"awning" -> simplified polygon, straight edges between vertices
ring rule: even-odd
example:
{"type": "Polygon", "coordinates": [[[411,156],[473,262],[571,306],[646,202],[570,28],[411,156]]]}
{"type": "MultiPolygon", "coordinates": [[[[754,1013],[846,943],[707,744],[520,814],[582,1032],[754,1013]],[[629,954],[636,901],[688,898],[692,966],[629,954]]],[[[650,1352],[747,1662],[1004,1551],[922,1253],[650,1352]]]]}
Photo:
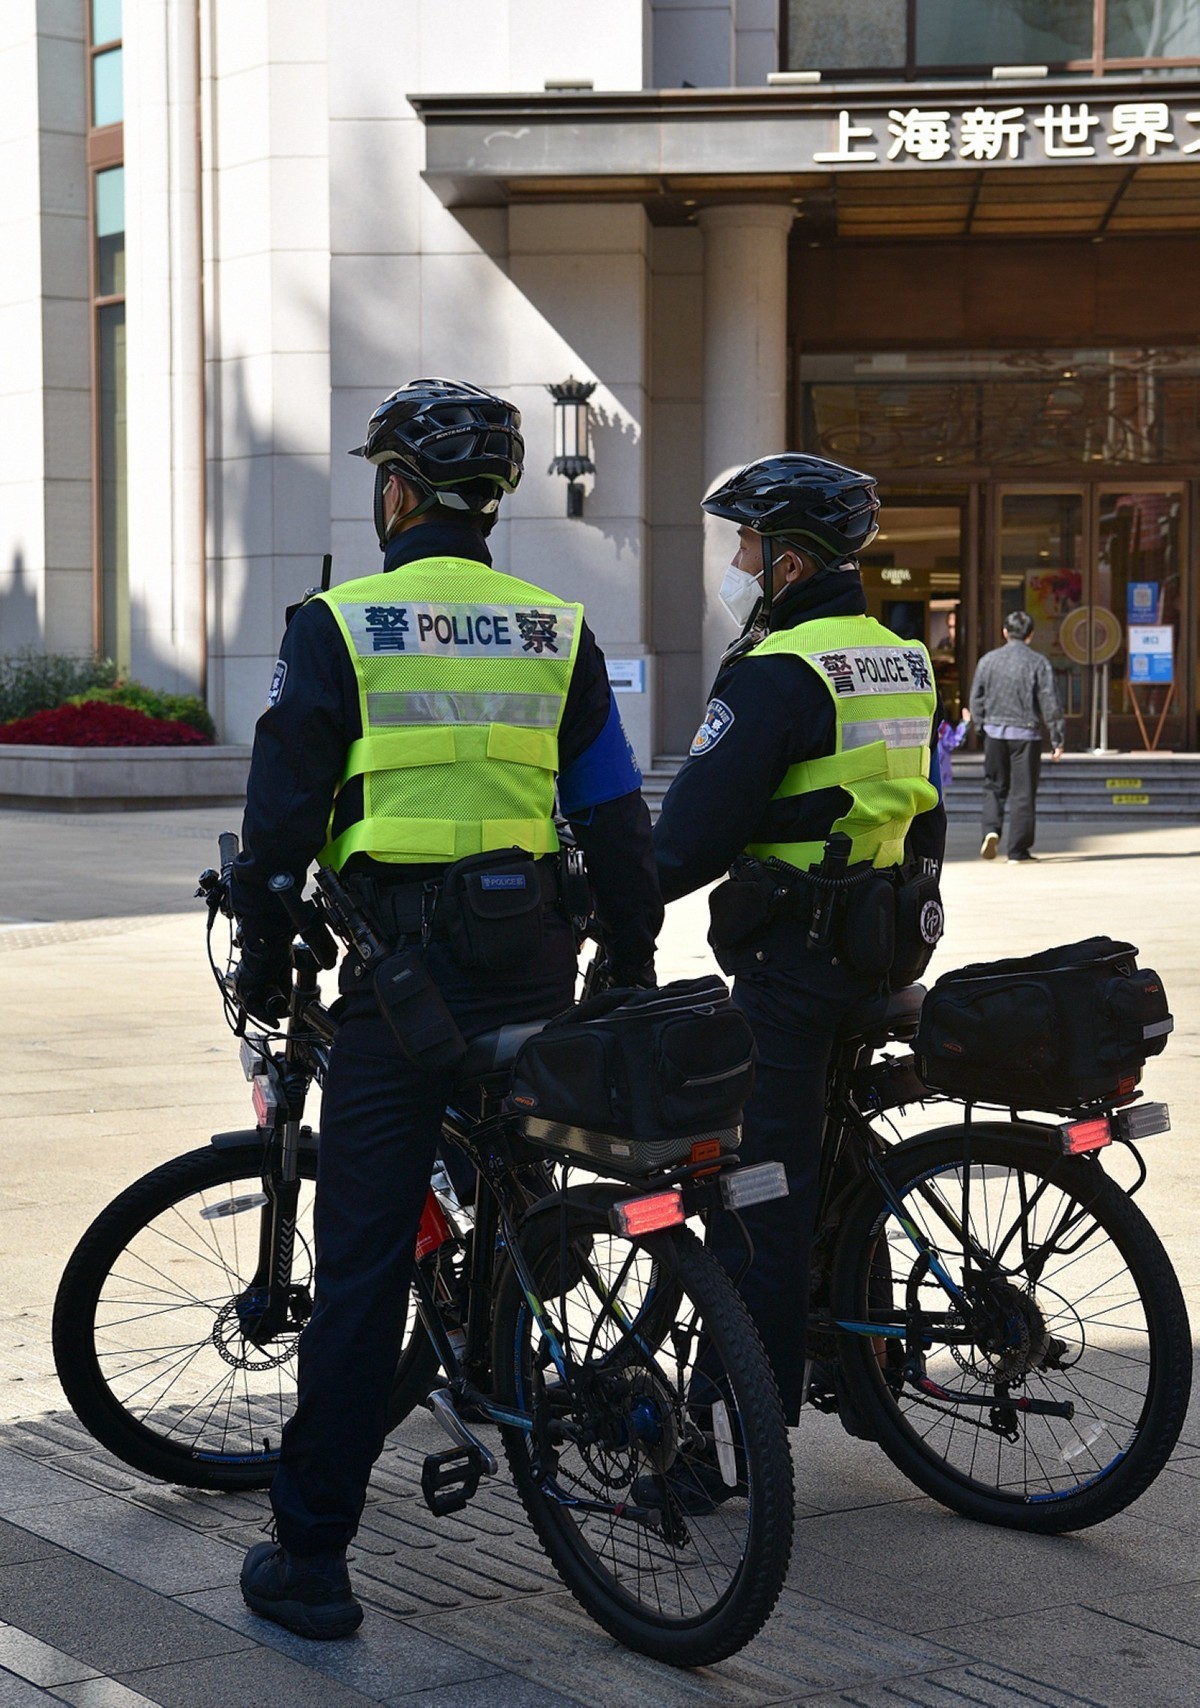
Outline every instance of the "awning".
{"type": "Polygon", "coordinates": [[[700,206],[719,202],[794,201],[804,235],[872,238],[1105,235],[1200,231],[1200,78],[1060,77],[1046,79],[703,90],[410,96],[427,130],[426,179],[450,208],[571,200],[641,201],[657,223],[682,223],[700,206]]]}

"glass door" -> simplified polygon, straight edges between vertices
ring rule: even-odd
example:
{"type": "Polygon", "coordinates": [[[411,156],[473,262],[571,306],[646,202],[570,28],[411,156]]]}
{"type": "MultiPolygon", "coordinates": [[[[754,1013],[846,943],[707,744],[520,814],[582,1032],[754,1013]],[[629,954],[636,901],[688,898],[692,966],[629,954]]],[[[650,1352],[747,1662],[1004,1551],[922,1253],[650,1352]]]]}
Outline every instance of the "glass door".
{"type": "Polygon", "coordinates": [[[1059,696],[1068,720],[1068,744],[1083,746],[1090,712],[1090,672],[1075,660],[1063,643],[1065,620],[1085,602],[1088,516],[1084,487],[1075,488],[1000,489],[997,531],[999,568],[995,635],[987,644],[1003,645],[1004,620],[1013,610],[1024,609],[1035,622],[1031,645],[1051,660],[1059,696]]]}
{"type": "Polygon", "coordinates": [[[1105,723],[1110,749],[1177,748],[1186,740],[1185,696],[1183,692],[1186,577],[1181,574],[1181,554],[1186,537],[1183,484],[1112,479],[1071,486],[997,488],[995,527],[997,573],[993,608],[995,629],[984,644],[1002,645],[1004,619],[1012,610],[1025,609],[1034,620],[1033,647],[1050,659],[1067,720],[1068,746],[1079,750],[1095,743],[1105,723]],[[1085,605],[1092,611],[1092,622],[1068,619],[1085,605]],[[1113,653],[1103,664],[1103,649],[1113,653]]]}
{"type": "Polygon", "coordinates": [[[968,626],[964,618],[963,587],[965,492],[906,498],[884,488],[880,530],[869,551],[859,556],[869,613],[903,638],[922,641],[929,650],[947,716],[956,720],[969,688],[968,626]]]}
{"type": "Polygon", "coordinates": [[[1185,616],[1181,554],[1185,538],[1183,484],[1112,482],[1094,488],[1096,549],[1093,600],[1112,612],[1122,627],[1122,643],[1099,686],[1106,689],[1111,743],[1132,749],[1181,747],[1186,739],[1183,689],[1185,616]]]}

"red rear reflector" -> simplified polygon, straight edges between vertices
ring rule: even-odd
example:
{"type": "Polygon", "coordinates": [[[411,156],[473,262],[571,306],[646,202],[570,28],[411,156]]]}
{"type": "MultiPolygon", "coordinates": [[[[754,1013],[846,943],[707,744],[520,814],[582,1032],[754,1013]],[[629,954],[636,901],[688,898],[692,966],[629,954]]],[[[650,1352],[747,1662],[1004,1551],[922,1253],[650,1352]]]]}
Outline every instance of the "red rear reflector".
{"type": "Polygon", "coordinates": [[[264,1075],[257,1075],[252,1082],[252,1100],[258,1128],[274,1127],[279,1104],[277,1094],[264,1075]]]}
{"type": "Polygon", "coordinates": [[[449,1226],[436,1197],[430,1188],[427,1195],[418,1230],[415,1252],[416,1261],[420,1262],[447,1243],[451,1237],[449,1226]]]}
{"type": "Polygon", "coordinates": [[[1109,1119],[1103,1117],[1061,1125],[1060,1131],[1064,1153],[1079,1154],[1107,1146],[1112,1140],[1109,1119]]]}
{"type": "Polygon", "coordinates": [[[697,1141],[693,1143],[690,1153],[690,1160],[694,1163],[718,1159],[721,1155],[721,1144],[720,1139],[712,1138],[697,1141]]]}
{"type": "Polygon", "coordinates": [[[1122,1077],[1118,1082],[1117,1095],[1122,1098],[1130,1096],[1135,1092],[1138,1081],[1138,1074],[1133,1074],[1122,1077]]]}
{"type": "Polygon", "coordinates": [[[681,1224],[686,1220],[681,1195],[676,1189],[625,1201],[614,1206],[611,1213],[613,1223],[617,1231],[630,1237],[635,1237],[664,1228],[681,1224]]]}

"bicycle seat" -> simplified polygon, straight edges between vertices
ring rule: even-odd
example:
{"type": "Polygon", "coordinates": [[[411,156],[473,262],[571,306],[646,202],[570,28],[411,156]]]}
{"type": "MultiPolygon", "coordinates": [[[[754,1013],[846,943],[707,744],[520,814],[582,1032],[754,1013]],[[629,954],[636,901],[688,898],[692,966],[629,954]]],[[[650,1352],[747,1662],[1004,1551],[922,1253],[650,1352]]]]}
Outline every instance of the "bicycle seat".
{"type": "Polygon", "coordinates": [[[468,1043],[466,1055],[459,1070],[461,1079],[477,1078],[503,1069],[511,1064],[525,1041],[539,1032],[548,1024],[548,1018],[528,1022],[508,1024],[473,1037],[468,1043]]]}
{"type": "Polygon", "coordinates": [[[857,1005],[844,1019],[838,1029],[837,1038],[839,1042],[872,1035],[910,1040],[916,1032],[926,991],[924,985],[914,984],[895,991],[872,997],[857,1005]]]}

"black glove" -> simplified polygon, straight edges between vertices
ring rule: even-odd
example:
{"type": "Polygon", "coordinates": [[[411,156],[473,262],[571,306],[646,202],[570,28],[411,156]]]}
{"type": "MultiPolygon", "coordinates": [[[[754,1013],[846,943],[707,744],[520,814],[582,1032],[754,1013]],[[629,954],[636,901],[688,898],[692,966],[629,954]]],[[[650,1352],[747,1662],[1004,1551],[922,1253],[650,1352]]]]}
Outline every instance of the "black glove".
{"type": "Polygon", "coordinates": [[[287,1012],[292,982],[291,951],[290,941],[260,942],[243,944],[240,960],[233,974],[233,983],[238,999],[251,1015],[262,1022],[273,1023],[287,1012]]]}
{"type": "Polygon", "coordinates": [[[639,967],[616,965],[611,968],[610,977],[611,985],[615,987],[648,989],[657,987],[657,979],[653,960],[649,960],[639,967]]]}
{"type": "Polygon", "coordinates": [[[598,952],[586,973],[582,997],[584,1001],[615,988],[654,988],[657,983],[653,960],[646,962],[640,967],[614,965],[598,952]]]}

